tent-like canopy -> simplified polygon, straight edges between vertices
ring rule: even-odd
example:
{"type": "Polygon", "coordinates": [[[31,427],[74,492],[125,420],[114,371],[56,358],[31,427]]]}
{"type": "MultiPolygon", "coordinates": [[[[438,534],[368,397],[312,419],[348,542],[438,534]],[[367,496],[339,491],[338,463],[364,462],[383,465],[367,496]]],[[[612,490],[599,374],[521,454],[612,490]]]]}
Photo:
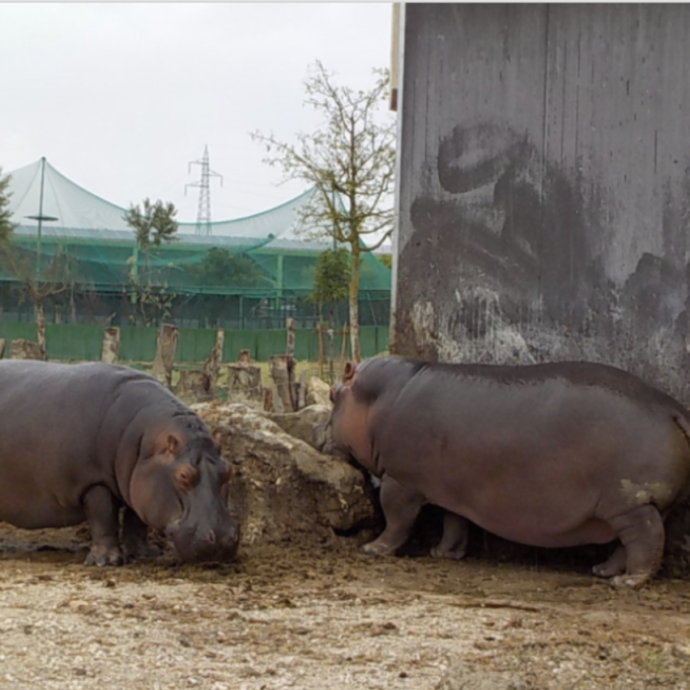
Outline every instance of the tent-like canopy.
{"type": "MultiPolygon", "coordinates": [[[[37,215],[42,207],[42,215],[56,217],[57,221],[42,224],[42,233],[47,236],[74,237],[101,239],[131,239],[134,233],[124,220],[125,209],[95,195],[66,177],[43,158],[31,164],[10,172],[10,208],[13,222],[19,225],[17,234],[36,234],[37,221],[28,218],[37,215]],[[41,180],[43,176],[43,197],[41,205],[41,180]]],[[[279,206],[250,216],[211,223],[211,236],[195,234],[196,223],[179,223],[178,241],[217,246],[227,245],[253,247],[270,243],[276,248],[300,248],[318,251],[330,246],[329,240],[307,241],[298,236],[299,210],[309,203],[314,194],[314,190],[309,190],[279,206]]]]}

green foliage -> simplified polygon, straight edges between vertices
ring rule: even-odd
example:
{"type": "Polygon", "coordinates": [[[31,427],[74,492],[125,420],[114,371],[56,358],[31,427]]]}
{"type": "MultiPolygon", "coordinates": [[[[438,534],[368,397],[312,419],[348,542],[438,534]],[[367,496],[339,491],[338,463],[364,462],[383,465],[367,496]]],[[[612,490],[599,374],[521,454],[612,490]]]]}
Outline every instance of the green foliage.
{"type": "Polygon", "coordinates": [[[377,254],[376,256],[379,261],[385,266],[390,269],[392,269],[392,254],[377,254]]]}
{"type": "Polygon", "coordinates": [[[237,255],[224,248],[213,247],[209,250],[201,263],[189,267],[186,272],[192,281],[201,286],[208,287],[230,287],[245,288],[262,286],[266,284],[266,279],[261,270],[252,259],[243,255],[237,255]]]}
{"type": "Polygon", "coordinates": [[[131,205],[129,210],[124,215],[125,222],[134,230],[137,243],[148,255],[151,245],[159,248],[163,242],[170,242],[175,240],[175,234],[178,230],[178,225],[174,218],[177,213],[177,209],[171,202],[165,203],[160,200],[151,205],[150,198],[145,198],[140,209],[139,205],[131,205]]]}
{"type": "Polygon", "coordinates": [[[344,248],[326,250],[319,254],[315,265],[313,283],[313,290],[309,297],[310,300],[320,305],[347,300],[349,293],[349,285],[351,277],[351,264],[349,252],[344,248]]]}
{"type": "Polygon", "coordinates": [[[9,176],[2,177],[2,169],[0,166],[0,242],[5,242],[10,238],[16,226],[11,220],[11,213],[8,207],[9,205],[11,193],[7,190],[10,180],[9,176]]]}

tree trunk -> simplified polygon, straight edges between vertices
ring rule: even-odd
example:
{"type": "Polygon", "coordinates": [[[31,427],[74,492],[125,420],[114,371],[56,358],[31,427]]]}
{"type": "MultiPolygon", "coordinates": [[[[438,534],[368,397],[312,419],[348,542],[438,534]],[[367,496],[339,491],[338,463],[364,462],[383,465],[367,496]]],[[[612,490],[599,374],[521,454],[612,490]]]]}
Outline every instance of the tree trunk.
{"type": "Polygon", "coordinates": [[[118,361],[120,342],[120,329],[117,327],[109,327],[104,329],[102,345],[102,349],[101,360],[106,363],[114,364],[118,361]]]}
{"type": "Polygon", "coordinates": [[[0,338],[0,358],[2,358],[4,353],[6,341],[4,338],[0,338]]]}
{"type": "Polygon", "coordinates": [[[35,308],[37,329],[37,339],[38,345],[44,354],[43,359],[45,359],[46,346],[45,331],[45,322],[43,304],[42,300],[38,300],[35,304],[35,308]]]}
{"type": "Polygon", "coordinates": [[[358,298],[359,286],[359,275],[360,253],[358,245],[353,244],[352,251],[352,258],[351,277],[349,293],[349,311],[351,352],[353,361],[357,363],[361,361],[359,337],[358,298]]]}
{"type": "Polygon", "coordinates": [[[153,363],[152,374],[160,383],[170,388],[172,383],[172,375],[175,352],[179,333],[177,326],[163,323],[158,330],[156,348],[156,355],[153,363]]]}
{"type": "Polygon", "coordinates": [[[224,339],[224,329],[218,329],[216,335],[216,342],[205,363],[204,370],[208,377],[209,381],[211,395],[215,390],[216,385],[222,362],[224,339]]]}

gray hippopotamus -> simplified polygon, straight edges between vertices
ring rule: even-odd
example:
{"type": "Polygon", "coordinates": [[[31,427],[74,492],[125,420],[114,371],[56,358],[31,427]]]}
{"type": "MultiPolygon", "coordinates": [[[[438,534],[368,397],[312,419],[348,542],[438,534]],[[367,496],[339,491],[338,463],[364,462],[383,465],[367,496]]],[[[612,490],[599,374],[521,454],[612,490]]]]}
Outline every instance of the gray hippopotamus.
{"type": "Polygon", "coordinates": [[[380,498],[387,524],[383,534],[363,548],[368,554],[389,555],[405,542],[422,506],[429,502],[447,510],[443,536],[435,555],[464,556],[467,519],[504,538],[532,546],[565,547],[620,540],[621,544],[609,560],[593,569],[617,586],[639,586],[655,574],[661,563],[665,535],[663,519],[672,507],[690,495],[690,416],[680,403],[626,371],[596,363],[568,362],[521,366],[438,364],[391,356],[370,359],[355,367],[347,365],[342,381],[332,389],[334,406],[321,447],[329,444],[352,455],[363,467],[381,478],[380,498]]]}
{"type": "Polygon", "coordinates": [[[53,528],[89,522],[92,542],[86,565],[121,565],[125,559],[149,554],[146,542],[147,525],[166,533],[181,561],[226,560],[234,558],[238,542],[238,526],[228,511],[227,498],[230,469],[202,420],[152,377],[127,367],[97,363],[68,365],[35,361],[0,360],[0,520],[24,529],[53,528]],[[123,505],[123,553],[119,545],[119,511],[123,505]]]}

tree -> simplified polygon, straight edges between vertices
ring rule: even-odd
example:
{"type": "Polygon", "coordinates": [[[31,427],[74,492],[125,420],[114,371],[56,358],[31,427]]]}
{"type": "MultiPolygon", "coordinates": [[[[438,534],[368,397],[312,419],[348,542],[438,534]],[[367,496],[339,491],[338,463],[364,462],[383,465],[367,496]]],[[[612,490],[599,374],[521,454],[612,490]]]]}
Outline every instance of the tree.
{"type": "Polygon", "coordinates": [[[137,249],[143,251],[145,259],[143,272],[137,264],[137,251],[130,261],[131,269],[129,276],[129,290],[131,298],[138,308],[145,325],[151,325],[154,316],[168,317],[176,295],[168,293],[167,284],[163,283],[153,275],[150,266],[150,253],[152,244],[158,251],[162,244],[174,241],[179,226],[175,219],[177,211],[173,203],[157,200],[153,205],[147,197],[142,203],[142,207],[132,204],[124,216],[125,222],[134,230],[137,249]]]}
{"type": "Polygon", "coordinates": [[[310,301],[317,302],[319,311],[319,320],[322,320],[322,308],[324,304],[330,304],[347,299],[349,294],[349,285],[351,276],[350,253],[344,248],[325,250],[319,254],[315,265],[313,281],[313,290],[309,297],[310,301]]]}
{"type": "Polygon", "coordinates": [[[69,258],[59,250],[42,266],[38,265],[39,254],[20,248],[12,236],[17,225],[11,221],[11,213],[8,207],[10,194],[7,190],[10,180],[9,176],[3,177],[0,167],[0,266],[18,282],[19,302],[29,300],[33,305],[36,317],[37,331],[37,341],[44,354],[46,350],[45,331],[44,304],[47,298],[65,292],[73,282],[69,258]]]}
{"type": "Polygon", "coordinates": [[[34,307],[37,329],[37,341],[45,356],[46,349],[44,305],[47,299],[69,290],[74,283],[71,258],[59,250],[37,268],[38,254],[19,246],[13,239],[9,238],[0,244],[0,264],[3,270],[12,275],[19,284],[19,303],[27,299],[34,307]]]}
{"type": "Polygon", "coordinates": [[[137,205],[131,205],[129,210],[124,215],[125,222],[134,230],[137,244],[144,251],[148,262],[151,244],[159,249],[163,242],[170,242],[176,239],[175,235],[178,230],[178,225],[174,218],[177,214],[177,210],[172,202],[164,204],[160,199],[152,205],[148,197],[142,202],[143,210],[137,205]]]}
{"type": "Polygon", "coordinates": [[[354,90],[345,86],[336,86],[321,62],[317,61],[305,83],[306,95],[305,104],[324,117],[323,127],[309,134],[296,134],[297,144],[284,143],[271,134],[251,133],[252,139],[265,145],[268,156],[263,161],[281,169],[286,179],[302,179],[315,188],[314,201],[302,213],[301,221],[305,233],[331,236],[337,243],[349,245],[352,260],[348,299],[352,355],[355,361],[360,361],[358,303],[360,256],[364,252],[376,250],[391,234],[393,217],[392,196],[395,161],[395,123],[392,115],[379,116],[379,112],[385,105],[388,93],[389,78],[387,70],[374,70],[375,82],[370,91],[354,90]],[[366,236],[373,239],[372,244],[364,244],[366,236]]]}
{"type": "Polygon", "coordinates": [[[232,287],[243,288],[256,287],[265,283],[265,278],[261,270],[253,260],[246,256],[234,254],[224,248],[214,247],[209,249],[204,258],[200,263],[192,265],[187,269],[187,275],[197,285],[203,287],[232,287]]]}
{"type": "Polygon", "coordinates": [[[12,214],[9,207],[11,192],[7,191],[11,179],[9,175],[3,178],[2,173],[2,169],[0,166],[0,243],[6,243],[10,238],[16,226],[11,220],[12,214]]]}

